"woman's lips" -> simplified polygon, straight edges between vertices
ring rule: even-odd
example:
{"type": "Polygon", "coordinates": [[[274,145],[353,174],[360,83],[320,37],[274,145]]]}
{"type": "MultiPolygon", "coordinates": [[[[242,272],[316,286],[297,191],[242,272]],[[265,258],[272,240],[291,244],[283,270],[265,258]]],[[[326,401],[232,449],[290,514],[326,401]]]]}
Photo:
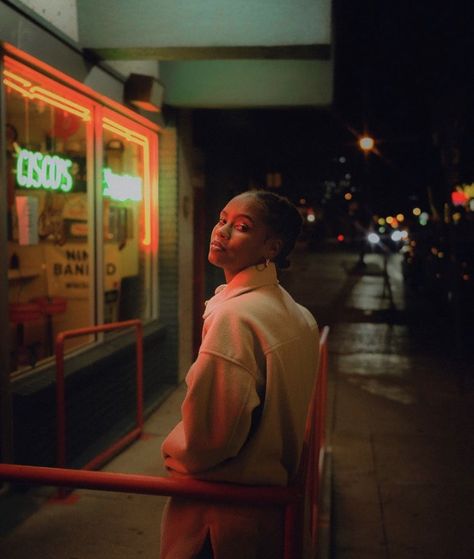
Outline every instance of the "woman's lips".
{"type": "Polygon", "coordinates": [[[216,240],[213,240],[210,244],[210,248],[213,250],[224,251],[226,250],[222,243],[216,240]]]}

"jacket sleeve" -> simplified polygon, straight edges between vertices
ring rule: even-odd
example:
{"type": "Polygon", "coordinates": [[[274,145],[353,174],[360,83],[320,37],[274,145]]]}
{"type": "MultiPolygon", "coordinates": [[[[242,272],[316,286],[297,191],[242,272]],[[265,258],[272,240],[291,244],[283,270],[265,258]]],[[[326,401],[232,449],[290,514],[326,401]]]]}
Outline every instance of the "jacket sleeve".
{"type": "Polygon", "coordinates": [[[238,454],[248,436],[251,426],[253,410],[260,404],[254,377],[239,363],[219,355],[202,351],[187,374],[186,381],[188,388],[181,410],[182,419],[166,438],[162,446],[162,452],[167,469],[177,474],[194,475],[207,470],[238,454]]]}

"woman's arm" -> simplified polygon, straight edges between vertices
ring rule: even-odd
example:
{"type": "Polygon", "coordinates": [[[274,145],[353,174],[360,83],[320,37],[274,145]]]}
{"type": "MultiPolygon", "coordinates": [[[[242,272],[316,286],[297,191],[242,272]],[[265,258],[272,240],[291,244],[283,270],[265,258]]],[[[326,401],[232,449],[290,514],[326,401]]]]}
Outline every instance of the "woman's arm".
{"type": "Polygon", "coordinates": [[[257,393],[255,379],[244,367],[233,361],[213,353],[201,352],[189,371],[186,379],[188,390],[182,406],[182,420],[169,434],[161,447],[167,469],[177,473],[191,475],[208,470],[237,455],[247,439],[250,430],[253,410],[261,403],[257,393]]]}

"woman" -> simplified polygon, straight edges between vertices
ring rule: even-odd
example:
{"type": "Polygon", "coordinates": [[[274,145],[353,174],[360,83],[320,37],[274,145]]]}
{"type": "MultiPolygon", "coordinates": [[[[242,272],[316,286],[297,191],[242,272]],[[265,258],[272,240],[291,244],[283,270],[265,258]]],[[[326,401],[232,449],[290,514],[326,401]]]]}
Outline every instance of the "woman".
{"type": "MultiPolygon", "coordinates": [[[[266,191],[249,191],[235,197],[225,206],[212,232],[208,258],[211,263],[223,269],[226,281],[206,304],[202,341],[198,356],[186,377],[187,393],[182,406],[182,419],[163,442],[162,451],[166,466],[172,475],[243,484],[287,485],[296,473],[301,451],[306,413],[318,359],[318,331],[316,323],[309,311],[297,304],[278,283],[275,264],[284,266],[301,229],[301,218],[297,210],[287,199],[266,191]]],[[[199,557],[226,559],[278,558],[281,554],[281,513],[270,509],[211,504],[174,498],[168,504],[162,527],[162,559],[185,559],[199,557]]]]}

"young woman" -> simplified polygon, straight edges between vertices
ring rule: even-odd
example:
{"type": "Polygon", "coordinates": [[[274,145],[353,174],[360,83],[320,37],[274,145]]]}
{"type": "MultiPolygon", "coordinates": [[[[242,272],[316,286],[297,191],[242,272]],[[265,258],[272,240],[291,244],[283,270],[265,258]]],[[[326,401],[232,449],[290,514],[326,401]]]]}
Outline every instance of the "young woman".
{"type": "MultiPolygon", "coordinates": [[[[301,218],[297,210],[287,199],[266,191],[249,191],[234,197],[223,209],[211,235],[208,260],[223,269],[226,281],[206,304],[202,341],[198,356],[186,377],[187,393],[182,406],[182,419],[165,439],[162,449],[166,467],[172,475],[242,484],[287,485],[296,473],[302,446],[306,414],[318,360],[318,327],[309,311],[297,304],[278,282],[275,265],[285,266],[301,229],[301,218]]],[[[162,525],[162,559],[183,559],[212,556],[216,559],[278,559],[282,550],[282,520],[279,511],[242,506],[211,504],[174,498],[168,502],[162,525]]]]}

